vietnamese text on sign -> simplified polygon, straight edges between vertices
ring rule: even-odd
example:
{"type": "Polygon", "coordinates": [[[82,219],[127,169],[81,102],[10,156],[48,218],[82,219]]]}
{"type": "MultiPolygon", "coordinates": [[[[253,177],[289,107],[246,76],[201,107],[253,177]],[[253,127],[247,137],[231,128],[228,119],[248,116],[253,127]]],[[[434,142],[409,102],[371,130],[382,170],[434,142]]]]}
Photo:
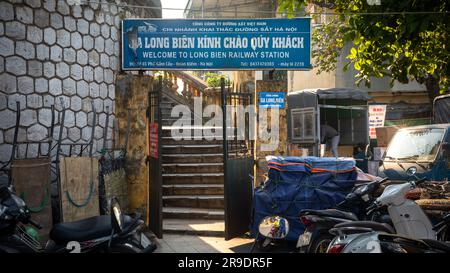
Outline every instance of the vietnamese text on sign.
{"type": "Polygon", "coordinates": [[[295,18],[293,19],[258,19],[186,20],[129,19],[123,21],[122,33],[123,45],[123,69],[207,69],[211,70],[220,69],[310,69],[310,18],[295,18]]]}

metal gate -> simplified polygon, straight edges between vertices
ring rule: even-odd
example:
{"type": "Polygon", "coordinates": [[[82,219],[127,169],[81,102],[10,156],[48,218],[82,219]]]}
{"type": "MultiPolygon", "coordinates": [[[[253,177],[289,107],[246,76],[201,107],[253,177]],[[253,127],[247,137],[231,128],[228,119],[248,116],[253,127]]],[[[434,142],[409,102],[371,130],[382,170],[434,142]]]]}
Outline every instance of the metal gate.
{"type": "Polygon", "coordinates": [[[149,185],[149,227],[155,234],[158,238],[162,238],[162,186],[161,151],[161,140],[162,128],[160,104],[162,93],[163,83],[161,75],[153,88],[148,94],[148,110],[147,114],[148,120],[148,134],[149,138],[148,143],[148,155],[149,177],[150,184],[149,185]]]}
{"type": "Polygon", "coordinates": [[[224,177],[225,229],[225,239],[228,240],[243,234],[249,230],[249,226],[251,219],[253,180],[249,176],[253,177],[254,169],[254,164],[253,141],[250,132],[255,129],[250,127],[250,119],[255,118],[250,115],[244,117],[245,131],[241,139],[238,139],[238,119],[236,111],[233,111],[226,106],[236,106],[240,105],[246,107],[253,104],[253,98],[251,93],[234,92],[229,88],[225,89],[225,82],[223,78],[221,80],[221,96],[223,119],[223,149],[224,177]],[[227,125],[227,116],[229,116],[228,121],[227,125]]]}

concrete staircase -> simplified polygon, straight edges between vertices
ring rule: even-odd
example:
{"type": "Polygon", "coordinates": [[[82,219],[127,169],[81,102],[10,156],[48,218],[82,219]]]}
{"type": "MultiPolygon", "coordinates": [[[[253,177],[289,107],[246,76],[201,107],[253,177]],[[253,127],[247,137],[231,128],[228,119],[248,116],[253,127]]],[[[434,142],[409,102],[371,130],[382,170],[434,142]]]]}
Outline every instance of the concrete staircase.
{"type": "Polygon", "coordinates": [[[172,125],[178,118],[170,117],[171,109],[178,103],[169,96],[163,95],[161,101],[162,125],[162,164],[163,190],[162,194],[163,202],[163,232],[214,236],[224,236],[224,187],[222,141],[218,140],[209,141],[201,138],[176,141],[171,136],[172,125]]]}

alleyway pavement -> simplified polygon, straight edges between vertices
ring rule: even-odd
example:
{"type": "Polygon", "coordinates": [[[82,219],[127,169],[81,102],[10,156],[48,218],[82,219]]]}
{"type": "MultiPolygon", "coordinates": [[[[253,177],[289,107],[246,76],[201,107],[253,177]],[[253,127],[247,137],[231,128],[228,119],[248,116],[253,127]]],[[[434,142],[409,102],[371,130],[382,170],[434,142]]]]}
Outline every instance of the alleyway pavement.
{"type": "Polygon", "coordinates": [[[155,241],[158,247],[155,253],[247,253],[250,251],[253,241],[252,239],[244,238],[237,238],[227,241],[222,237],[197,236],[193,235],[165,234],[162,239],[153,238],[153,241],[155,241]]]}

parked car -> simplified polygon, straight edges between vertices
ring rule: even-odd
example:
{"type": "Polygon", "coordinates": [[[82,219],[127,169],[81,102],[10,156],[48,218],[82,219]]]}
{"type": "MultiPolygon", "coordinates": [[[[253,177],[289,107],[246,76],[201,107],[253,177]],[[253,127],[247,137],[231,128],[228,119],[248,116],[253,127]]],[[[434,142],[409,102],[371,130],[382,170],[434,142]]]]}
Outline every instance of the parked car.
{"type": "Polygon", "coordinates": [[[379,176],[388,178],[391,180],[399,180],[403,181],[420,178],[427,178],[428,180],[441,181],[450,179],[450,122],[443,124],[434,124],[403,128],[398,130],[390,142],[380,163],[379,176]]]}

